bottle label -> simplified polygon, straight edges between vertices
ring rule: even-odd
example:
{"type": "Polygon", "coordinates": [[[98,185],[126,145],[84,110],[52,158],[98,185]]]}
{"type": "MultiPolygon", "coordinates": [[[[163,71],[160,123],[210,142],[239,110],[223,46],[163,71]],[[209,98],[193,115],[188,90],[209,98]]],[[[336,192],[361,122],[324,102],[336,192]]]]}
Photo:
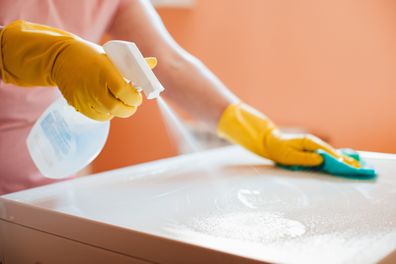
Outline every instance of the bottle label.
{"type": "Polygon", "coordinates": [[[54,151],[57,157],[60,158],[64,157],[68,155],[72,148],[72,133],[68,125],[62,117],[59,112],[55,110],[56,111],[49,112],[47,116],[43,119],[40,125],[43,131],[54,151]]]}

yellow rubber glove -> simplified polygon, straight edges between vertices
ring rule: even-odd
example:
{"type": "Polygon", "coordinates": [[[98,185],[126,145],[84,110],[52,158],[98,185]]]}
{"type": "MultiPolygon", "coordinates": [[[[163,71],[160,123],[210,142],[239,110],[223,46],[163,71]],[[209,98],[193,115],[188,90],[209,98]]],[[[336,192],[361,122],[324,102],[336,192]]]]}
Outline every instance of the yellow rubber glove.
{"type": "Polygon", "coordinates": [[[315,153],[315,150],[321,149],[352,166],[359,167],[359,163],[352,158],[342,155],[326,143],[311,135],[307,135],[285,134],[279,131],[273,123],[265,116],[259,112],[245,104],[240,103],[236,104],[232,104],[225,110],[220,119],[218,126],[218,134],[222,137],[230,141],[241,145],[251,151],[259,155],[270,159],[278,163],[285,165],[316,166],[323,162],[323,158],[319,154],[315,153]]]}
{"type": "MultiPolygon", "coordinates": [[[[58,86],[66,101],[78,111],[95,120],[110,120],[113,116],[122,117],[128,117],[135,113],[136,109],[142,103],[142,96],[132,85],[127,83],[105,54],[102,47],[82,39],[70,33],[51,27],[18,20],[4,27],[0,34],[0,68],[3,81],[21,86],[58,86]]],[[[147,63],[154,68],[156,64],[156,58],[148,58],[147,63]]]]}

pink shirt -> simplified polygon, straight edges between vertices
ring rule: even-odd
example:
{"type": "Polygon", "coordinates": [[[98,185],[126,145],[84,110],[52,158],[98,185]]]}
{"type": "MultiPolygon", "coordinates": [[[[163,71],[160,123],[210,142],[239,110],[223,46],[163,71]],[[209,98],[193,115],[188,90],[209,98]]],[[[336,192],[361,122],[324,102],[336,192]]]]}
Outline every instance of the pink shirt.
{"type": "MultiPolygon", "coordinates": [[[[23,88],[3,83],[0,78],[0,194],[3,194],[49,183],[53,181],[43,177],[36,168],[28,153],[25,140],[34,122],[46,108],[59,94],[56,88],[41,87],[23,88]]],[[[0,25],[5,25],[17,19],[22,19],[32,22],[53,26],[73,33],[93,42],[98,42],[109,27],[113,17],[120,6],[128,3],[127,0],[0,0],[0,25]]]]}

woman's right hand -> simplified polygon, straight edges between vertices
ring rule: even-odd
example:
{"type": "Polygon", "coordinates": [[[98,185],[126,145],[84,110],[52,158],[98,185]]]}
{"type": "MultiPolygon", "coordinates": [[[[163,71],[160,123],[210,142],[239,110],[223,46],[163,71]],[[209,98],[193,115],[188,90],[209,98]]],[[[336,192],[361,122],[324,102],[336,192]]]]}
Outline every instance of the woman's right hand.
{"type": "MultiPolygon", "coordinates": [[[[58,86],[68,103],[73,106],[76,110],[93,119],[101,121],[108,120],[115,116],[124,118],[133,115],[142,101],[142,96],[135,88],[124,79],[105,54],[101,46],[82,39],[70,33],[51,27],[18,20],[4,27],[0,33],[0,68],[3,81],[22,86],[58,86]]],[[[156,62],[153,57],[147,61],[149,65],[155,66],[156,62]]]]}

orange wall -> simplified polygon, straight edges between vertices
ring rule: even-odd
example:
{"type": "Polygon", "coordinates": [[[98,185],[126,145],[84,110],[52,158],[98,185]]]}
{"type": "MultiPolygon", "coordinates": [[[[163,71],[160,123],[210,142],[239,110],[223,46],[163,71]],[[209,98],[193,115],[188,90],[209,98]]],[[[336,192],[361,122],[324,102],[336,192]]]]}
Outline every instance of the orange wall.
{"type": "MultiPolygon", "coordinates": [[[[245,101],[260,109],[279,124],[289,126],[300,126],[319,134],[328,136],[334,146],[396,153],[396,5],[392,1],[316,0],[284,0],[280,1],[258,0],[198,0],[193,10],[173,9],[163,9],[159,11],[169,31],[182,46],[203,61],[236,93],[245,101]]],[[[104,170],[168,156],[176,153],[175,147],[169,140],[154,101],[141,107],[136,116],[128,120],[116,120],[112,122],[112,132],[106,148],[95,164],[95,171],[104,170]]]]}

